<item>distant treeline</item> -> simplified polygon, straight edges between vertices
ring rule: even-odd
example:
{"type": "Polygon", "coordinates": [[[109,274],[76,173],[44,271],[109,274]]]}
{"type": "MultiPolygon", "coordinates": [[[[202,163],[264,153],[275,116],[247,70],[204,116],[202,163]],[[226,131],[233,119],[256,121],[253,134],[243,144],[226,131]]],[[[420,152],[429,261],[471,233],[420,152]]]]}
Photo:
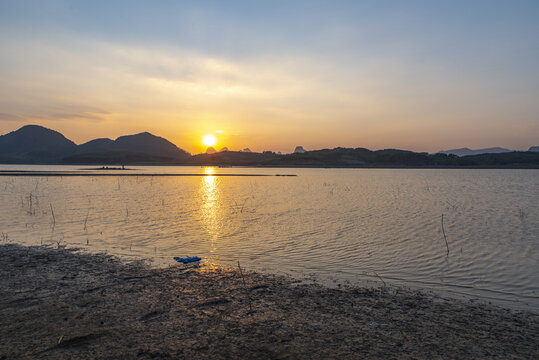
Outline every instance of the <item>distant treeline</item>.
{"type": "Polygon", "coordinates": [[[75,155],[63,159],[63,163],[76,164],[145,164],[215,166],[256,166],[279,167],[327,167],[350,168],[375,167],[494,167],[517,168],[539,168],[539,152],[511,152],[496,154],[485,154],[459,157],[455,155],[416,153],[418,152],[391,149],[374,151],[362,148],[337,148],[311,151],[299,154],[278,155],[272,152],[256,153],[235,152],[231,151],[208,154],[201,154],[192,156],[184,160],[174,160],[169,158],[152,156],[147,154],[122,152],[75,155]]]}
{"type": "Polygon", "coordinates": [[[312,151],[298,154],[283,155],[271,161],[265,162],[265,165],[282,166],[332,167],[524,167],[539,168],[539,152],[511,152],[496,154],[484,154],[460,157],[455,155],[418,153],[410,151],[391,149],[373,151],[363,148],[337,148],[312,151]]]}
{"type": "Polygon", "coordinates": [[[191,155],[165,139],[146,132],[134,135],[122,136],[114,140],[108,139],[96,139],[80,145],[64,137],[61,133],[36,125],[27,125],[11,133],[0,136],[0,163],[25,164],[44,164],[117,165],[151,165],[244,166],[293,167],[448,167],[539,168],[539,152],[510,152],[473,155],[459,157],[455,155],[419,153],[410,151],[391,149],[373,151],[363,148],[339,148],[310,151],[283,155],[268,151],[262,153],[226,151],[209,154],[191,155]]]}

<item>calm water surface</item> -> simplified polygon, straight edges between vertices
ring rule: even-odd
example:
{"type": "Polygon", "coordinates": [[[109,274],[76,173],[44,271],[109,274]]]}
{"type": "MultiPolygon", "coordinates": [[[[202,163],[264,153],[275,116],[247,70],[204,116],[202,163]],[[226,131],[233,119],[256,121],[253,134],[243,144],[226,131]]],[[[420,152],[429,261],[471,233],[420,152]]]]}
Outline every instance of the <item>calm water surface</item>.
{"type": "MultiPolygon", "coordinates": [[[[247,268],[273,272],[314,277],[325,282],[380,281],[378,275],[389,283],[430,288],[456,295],[463,294],[517,307],[539,310],[539,171],[532,170],[286,169],[171,167],[138,167],[133,173],[176,173],[205,174],[210,176],[156,177],[0,177],[0,241],[27,244],[57,244],[86,248],[90,251],[104,251],[126,257],[150,257],[158,266],[172,264],[171,256],[198,255],[209,261],[232,266],[239,260],[247,268]],[[220,174],[297,174],[297,177],[225,177],[220,174]],[[442,213],[450,253],[448,257],[441,223],[442,213]]],[[[78,171],[80,167],[1,165],[0,169],[78,171]]]]}

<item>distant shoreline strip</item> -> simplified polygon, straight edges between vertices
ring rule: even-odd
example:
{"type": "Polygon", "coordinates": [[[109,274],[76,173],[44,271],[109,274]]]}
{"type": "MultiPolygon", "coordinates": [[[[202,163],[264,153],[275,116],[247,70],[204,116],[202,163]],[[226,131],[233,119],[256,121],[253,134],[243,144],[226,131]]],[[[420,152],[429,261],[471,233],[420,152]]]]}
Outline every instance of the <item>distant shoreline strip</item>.
{"type": "Polygon", "coordinates": [[[198,174],[194,173],[184,174],[170,174],[154,173],[150,174],[142,173],[131,174],[113,173],[73,173],[51,172],[32,172],[28,171],[22,172],[4,172],[0,171],[0,176],[37,176],[60,177],[68,176],[73,177],[106,177],[104,176],[112,177],[116,176],[125,177],[170,177],[193,176],[200,176],[204,177],[209,176],[243,177],[261,177],[274,176],[293,177],[298,176],[295,174],[236,174],[232,173],[214,174],[203,174],[205,173],[198,174]]]}

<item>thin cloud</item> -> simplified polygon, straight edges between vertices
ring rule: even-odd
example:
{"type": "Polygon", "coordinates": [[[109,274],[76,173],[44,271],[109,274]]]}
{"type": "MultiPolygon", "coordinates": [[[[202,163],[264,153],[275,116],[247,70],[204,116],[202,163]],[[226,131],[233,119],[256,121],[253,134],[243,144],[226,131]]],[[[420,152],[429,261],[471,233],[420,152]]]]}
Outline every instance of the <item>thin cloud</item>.
{"type": "Polygon", "coordinates": [[[58,112],[46,114],[41,114],[29,115],[25,118],[27,119],[55,120],[76,119],[82,119],[96,121],[100,121],[104,120],[104,115],[109,114],[109,112],[102,111],[98,112],[74,112],[70,113],[62,112],[58,112]]]}
{"type": "Polygon", "coordinates": [[[19,115],[6,113],[0,113],[0,120],[9,121],[21,121],[25,120],[25,118],[19,115]]]}

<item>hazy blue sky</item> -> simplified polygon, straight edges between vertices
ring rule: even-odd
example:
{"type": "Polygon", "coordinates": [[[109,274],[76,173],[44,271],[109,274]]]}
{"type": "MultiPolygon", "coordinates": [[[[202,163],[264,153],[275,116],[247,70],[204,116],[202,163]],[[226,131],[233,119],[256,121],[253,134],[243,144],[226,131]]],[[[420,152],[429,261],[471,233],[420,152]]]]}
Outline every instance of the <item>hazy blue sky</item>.
{"type": "Polygon", "coordinates": [[[96,137],[113,137],[147,130],[167,138],[191,152],[202,151],[201,136],[217,132],[220,146],[258,150],[291,151],[296,144],[309,149],[342,146],[378,149],[391,147],[430,152],[448,148],[502,146],[520,150],[539,143],[539,1],[191,1],[0,1],[0,134],[32,122],[56,129],[79,144],[96,137]]]}

